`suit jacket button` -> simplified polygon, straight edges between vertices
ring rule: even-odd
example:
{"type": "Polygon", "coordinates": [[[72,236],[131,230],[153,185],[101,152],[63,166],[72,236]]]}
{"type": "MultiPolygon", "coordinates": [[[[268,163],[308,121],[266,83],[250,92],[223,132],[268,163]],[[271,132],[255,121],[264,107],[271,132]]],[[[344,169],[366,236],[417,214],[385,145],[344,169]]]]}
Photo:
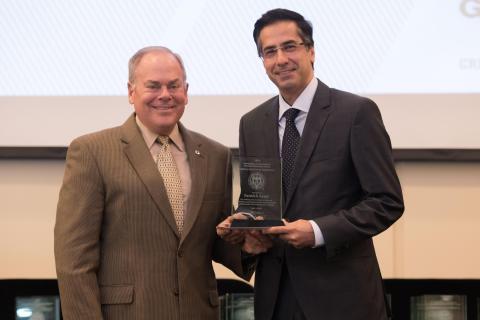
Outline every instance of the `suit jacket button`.
{"type": "Polygon", "coordinates": [[[176,296],[180,296],[179,295],[178,289],[174,289],[173,293],[175,297],[176,296]]]}
{"type": "Polygon", "coordinates": [[[183,250],[179,250],[177,254],[179,256],[177,257],[182,257],[183,255],[183,250]]]}

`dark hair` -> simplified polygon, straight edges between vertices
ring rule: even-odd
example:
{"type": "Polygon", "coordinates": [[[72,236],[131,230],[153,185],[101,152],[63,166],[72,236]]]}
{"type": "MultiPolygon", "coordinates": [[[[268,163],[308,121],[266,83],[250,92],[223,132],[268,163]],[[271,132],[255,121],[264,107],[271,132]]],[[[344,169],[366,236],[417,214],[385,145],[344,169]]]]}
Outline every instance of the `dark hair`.
{"type": "Polygon", "coordinates": [[[256,22],[254,26],[253,37],[256,44],[259,56],[261,56],[262,52],[261,44],[259,38],[260,33],[263,28],[267,26],[275,23],[281,21],[291,21],[295,22],[298,28],[298,33],[304,43],[306,47],[313,47],[314,45],[312,24],[307,20],[300,14],[291,10],[278,8],[268,11],[261,16],[256,22]]]}

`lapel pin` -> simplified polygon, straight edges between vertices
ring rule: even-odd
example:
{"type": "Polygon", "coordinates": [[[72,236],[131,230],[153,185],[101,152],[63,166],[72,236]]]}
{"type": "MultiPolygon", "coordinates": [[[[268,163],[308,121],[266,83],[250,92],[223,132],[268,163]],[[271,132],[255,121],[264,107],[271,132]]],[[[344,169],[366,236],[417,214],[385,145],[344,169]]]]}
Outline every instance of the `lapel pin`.
{"type": "Polygon", "coordinates": [[[194,152],[196,155],[201,155],[200,151],[196,149],[194,152]]]}

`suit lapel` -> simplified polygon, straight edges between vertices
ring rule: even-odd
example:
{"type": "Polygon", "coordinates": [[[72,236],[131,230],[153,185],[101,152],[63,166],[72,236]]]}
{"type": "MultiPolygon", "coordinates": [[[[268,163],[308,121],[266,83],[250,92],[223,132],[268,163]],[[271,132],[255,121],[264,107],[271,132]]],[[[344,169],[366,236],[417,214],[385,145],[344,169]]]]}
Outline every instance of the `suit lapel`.
{"type": "Polygon", "coordinates": [[[178,237],[180,236],[175,222],[174,217],[163,181],[159,172],[146,145],[143,137],[135,122],[134,114],[123,124],[122,129],[122,137],[121,139],[124,145],[124,152],[140,179],[142,181],[153,200],[171,228],[178,237]]]}
{"type": "Polygon", "coordinates": [[[266,157],[280,159],[278,128],[278,113],[279,107],[278,96],[272,100],[271,105],[267,109],[265,113],[265,121],[258,125],[263,126],[263,134],[264,138],[263,140],[265,143],[266,157]]]}
{"type": "MultiPolygon", "coordinates": [[[[272,101],[270,105],[265,113],[265,118],[263,122],[259,125],[263,126],[264,147],[266,151],[265,157],[280,160],[281,156],[280,154],[279,141],[278,127],[279,107],[279,98],[277,95],[272,101]]],[[[283,218],[285,210],[286,206],[285,207],[286,200],[283,196],[283,192],[284,191],[280,191],[282,205],[281,208],[281,214],[283,218]]],[[[282,175],[281,170],[278,174],[282,175]]],[[[280,184],[280,189],[282,189],[280,184]]]]}
{"type": "Polygon", "coordinates": [[[330,89],[320,81],[318,81],[318,86],[308,113],[304,129],[302,135],[298,154],[295,163],[291,179],[291,191],[287,199],[286,198],[285,211],[287,209],[304,170],[312,154],[322,130],[329,116],[331,110],[330,105],[330,89]]]}
{"type": "Polygon", "coordinates": [[[184,126],[179,123],[179,128],[184,142],[189,164],[191,177],[191,186],[190,197],[185,216],[181,242],[182,243],[192,228],[198,216],[203,199],[206,187],[207,175],[207,155],[205,149],[184,126]]]}

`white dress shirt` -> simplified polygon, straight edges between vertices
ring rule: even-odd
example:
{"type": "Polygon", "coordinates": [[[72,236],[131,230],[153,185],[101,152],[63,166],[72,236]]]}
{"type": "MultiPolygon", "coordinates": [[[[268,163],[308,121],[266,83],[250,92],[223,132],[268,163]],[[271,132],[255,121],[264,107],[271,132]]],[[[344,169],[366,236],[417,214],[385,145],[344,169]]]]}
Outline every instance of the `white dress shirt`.
{"type": "MultiPolygon", "coordinates": [[[[318,81],[314,76],[312,79],[304,90],[294,102],[291,106],[285,101],[281,95],[279,95],[279,116],[278,123],[279,145],[280,155],[282,151],[282,145],[286,122],[284,115],[285,111],[290,108],[296,108],[300,111],[295,120],[295,125],[301,137],[302,135],[308,113],[318,86],[318,81]]],[[[324,237],[318,225],[313,220],[309,220],[314,232],[315,242],[314,247],[324,245],[324,237]]]]}

